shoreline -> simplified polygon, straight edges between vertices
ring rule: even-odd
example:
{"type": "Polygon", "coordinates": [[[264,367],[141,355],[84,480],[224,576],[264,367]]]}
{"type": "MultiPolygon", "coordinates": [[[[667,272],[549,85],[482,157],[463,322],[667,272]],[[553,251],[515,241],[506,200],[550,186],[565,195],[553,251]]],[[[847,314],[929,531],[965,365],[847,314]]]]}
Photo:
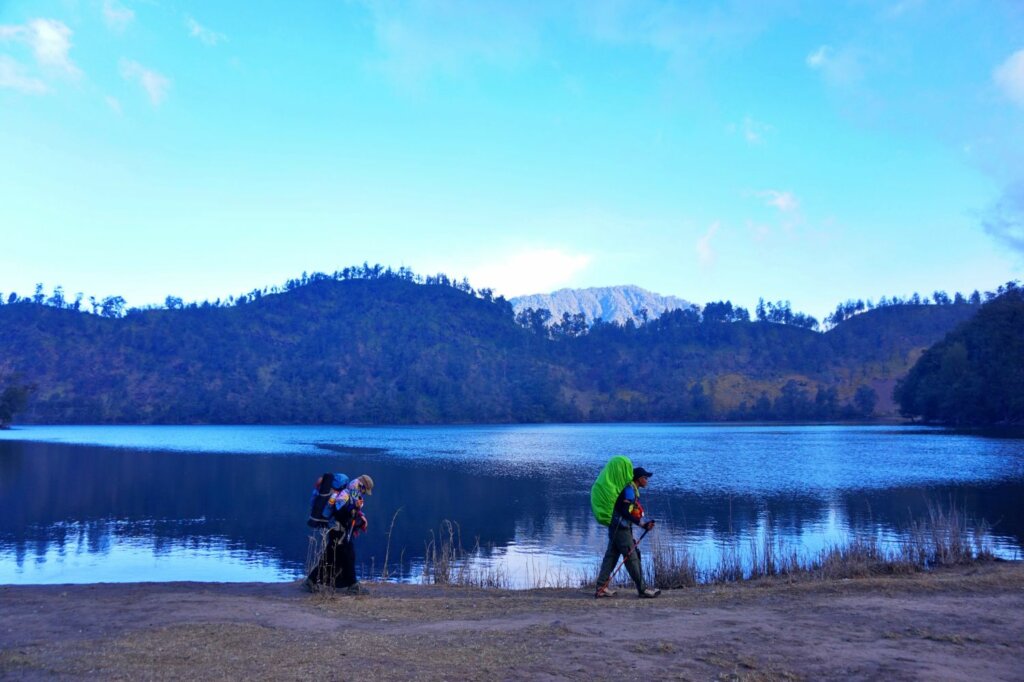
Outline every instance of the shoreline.
{"type": "Polygon", "coordinates": [[[345,677],[350,670],[381,679],[605,679],[621,672],[645,678],[716,679],[1019,679],[1024,651],[1024,562],[984,562],[923,573],[836,580],[774,578],[667,591],[657,600],[639,600],[626,588],[614,599],[595,601],[589,589],[503,590],[369,582],[367,596],[308,594],[295,583],[108,583],[84,585],[0,586],[0,677],[13,679],[62,678],[274,678],[345,677]]]}

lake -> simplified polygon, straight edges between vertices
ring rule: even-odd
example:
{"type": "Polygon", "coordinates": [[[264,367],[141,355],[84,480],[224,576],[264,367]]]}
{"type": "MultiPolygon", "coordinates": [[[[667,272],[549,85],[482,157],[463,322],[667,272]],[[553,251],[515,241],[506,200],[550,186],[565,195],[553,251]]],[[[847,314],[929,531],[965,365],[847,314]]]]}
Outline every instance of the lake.
{"type": "Polygon", "coordinates": [[[743,545],[771,530],[780,541],[806,554],[846,539],[854,529],[894,542],[930,504],[954,505],[991,525],[988,537],[998,556],[1020,559],[1024,538],[1024,445],[1023,439],[902,426],[664,425],[618,424],[414,427],[166,426],[28,426],[0,433],[0,584],[23,584],[145,581],[288,581],[301,576],[310,546],[305,522],[312,483],[324,471],[372,475],[377,485],[366,506],[371,528],[355,545],[364,574],[379,575],[387,554],[391,577],[419,580],[427,542],[450,520],[481,565],[500,567],[517,586],[562,582],[598,568],[606,533],[591,517],[588,488],[609,456],[623,454],[655,473],[643,497],[649,514],[658,520],[659,541],[690,548],[702,565],[712,565],[723,548],[743,545]]]}

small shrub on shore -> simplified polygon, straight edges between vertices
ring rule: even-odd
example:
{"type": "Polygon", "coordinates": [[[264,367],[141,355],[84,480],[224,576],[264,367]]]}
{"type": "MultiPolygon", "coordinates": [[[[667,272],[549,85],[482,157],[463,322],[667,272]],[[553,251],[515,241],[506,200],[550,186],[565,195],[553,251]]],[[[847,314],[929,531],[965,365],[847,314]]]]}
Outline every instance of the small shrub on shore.
{"type": "Polygon", "coordinates": [[[769,518],[760,537],[751,540],[745,559],[738,541],[721,547],[716,564],[704,570],[699,569],[696,560],[686,547],[674,547],[655,538],[651,544],[649,561],[645,567],[650,583],[661,588],[685,587],[700,584],[720,584],[775,576],[839,579],[885,574],[906,574],[941,566],[957,565],[994,559],[994,554],[987,538],[989,527],[984,521],[971,524],[964,511],[951,504],[945,509],[929,502],[927,517],[911,522],[901,541],[886,543],[872,532],[857,529],[846,541],[833,544],[812,555],[803,555],[777,541],[769,518]]]}
{"type": "Polygon", "coordinates": [[[430,540],[426,541],[423,569],[423,582],[431,584],[507,589],[511,587],[511,578],[506,568],[499,566],[480,565],[474,560],[482,554],[478,539],[472,552],[467,553],[464,549],[461,540],[461,532],[458,524],[444,520],[436,537],[432,530],[430,540]]]}
{"type": "Polygon", "coordinates": [[[687,547],[674,547],[662,542],[656,537],[652,542],[650,554],[650,561],[644,567],[647,572],[646,579],[653,586],[662,589],[668,589],[692,587],[698,584],[700,575],[696,559],[689,551],[687,547]]]}

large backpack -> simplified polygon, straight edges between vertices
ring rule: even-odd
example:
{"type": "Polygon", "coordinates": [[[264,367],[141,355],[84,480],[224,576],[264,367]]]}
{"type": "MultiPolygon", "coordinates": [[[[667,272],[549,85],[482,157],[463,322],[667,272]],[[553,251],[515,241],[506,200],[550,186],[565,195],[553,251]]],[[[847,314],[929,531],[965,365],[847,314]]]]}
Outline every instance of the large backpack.
{"type": "Polygon", "coordinates": [[[596,520],[602,525],[606,526],[610,525],[616,501],[623,490],[633,479],[633,467],[631,461],[624,456],[618,455],[611,458],[604,467],[591,488],[591,507],[596,520]]]}
{"type": "Polygon", "coordinates": [[[325,472],[315,482],[310,501],[310,511],[307,525],[315,528],[328,526],[332,521],[333,509],[328,503],[333,494],[343,489],[350,480],[348,476],[342,473],[325,472]]]}

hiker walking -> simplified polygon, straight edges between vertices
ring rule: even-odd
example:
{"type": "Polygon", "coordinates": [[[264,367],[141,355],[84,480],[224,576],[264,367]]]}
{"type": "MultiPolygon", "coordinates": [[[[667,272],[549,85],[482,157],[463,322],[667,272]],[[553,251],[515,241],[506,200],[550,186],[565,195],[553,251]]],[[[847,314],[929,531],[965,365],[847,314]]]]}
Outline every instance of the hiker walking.
{"type": "MultiPolygon", "coordinates": [[[[644,535],[655,526],[655,522],[645,516],[643,507],[640,502],[640,489],[645,488],[652,473],[640,466],[632,470],[632,480],[622,488],[615,500],[608,529],[609,540],[597,580],[597,590],[595,596],[599,598],[615,596],[616,591],[610,587],[611,577],[621,556],[627,571],[634,583],[640,598],[656,598],[660,593],[660,589],[652,589],[645,586],[638,540],[634,540],[632,529],[634,525],[644,528],[644,535]]],[[[605,470],[611,470],[608,479],[613,479],[616,467],[622,472],[623,463],[614,461],[618,459],[629,461],[623,458],[613,458],[605,470]]],[[[600,477],[595,487],[602,482],[600,477]]],[[[604,471],[601,478],[606,478],[604,471]]]]}
{"type": "Polygon", "coordinates": [[[319,479],[314,490],[309,525],[324,530],[323,551],[316,565],[307,576],[305,583],[308,589],[320,585],[344,589],[353,594],[363,591],[356,574],[354,540],[359,534],[366,531],[368,524],[363,508],[365,495],[372,494],[374,483],[371,477],[365,474],[350,480],[342,474],[332,474],[326,473],[319,479]]]}

